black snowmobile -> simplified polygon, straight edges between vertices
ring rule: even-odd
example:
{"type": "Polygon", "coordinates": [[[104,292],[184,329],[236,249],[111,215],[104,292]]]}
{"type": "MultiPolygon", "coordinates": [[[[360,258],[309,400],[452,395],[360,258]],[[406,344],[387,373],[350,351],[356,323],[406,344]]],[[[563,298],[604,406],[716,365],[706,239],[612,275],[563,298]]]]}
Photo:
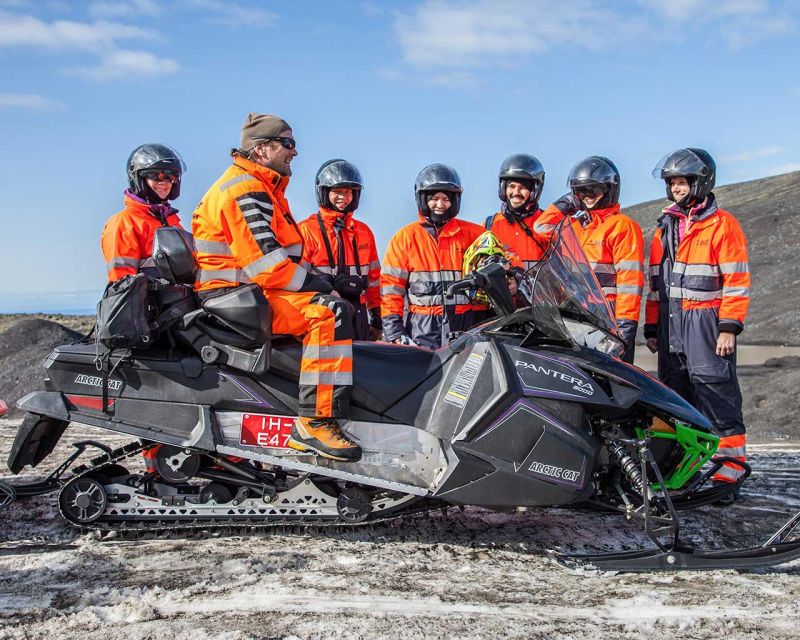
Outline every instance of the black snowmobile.
{"type": "Polygon", "coordinates": [[[194,260],[184,237],[172,228],[157,231],[153,254],[163,280],[156,290],[159,317],[173,317],[172,327],[145,349],[103,351],[91,340],[56,348],[46,361],[45,391],[32,392],[17,403],[28,413],[18,432],[7,464],[14,475],[49,456],[71,421],[129,435],[138,440],[116,451],[93,441],[78,442],[76,452],[38,486],[17,489],[18,496],[57,488],[60,511],[69,522],[84,529],[134,531],[240,529],[293,525],[346,526],[384,521],[435,508],[464,504],[500,510],[553,505],[589,504],[640,520],[655,546],[650,550],[580,558],[600,568],[632,570],[764,566],[800,557],[800,541],[788,541],[800,513],[763,547],[726,552],[696,550],[680,539],[677,511],[713,502],[734,491],[749,473],[747,465],[714,456],[718,442],[707,419],[657,380],[614,356],[622,350],[609,307],[569,224],[560,226],[543,260],[524,275],[520,288],[532,305],[515,309],[502,266],[489,262],[446,293],[483,289],[499,317],[458,336],[438,351],[383,343],[355,342],[352,413],[342,429],[360,443],[364,453],[359,462],[334,462],[286,447],[296,413],[301,346],[294,338],[270,335],[270,310],[256,285],[246,285],[199,304],[193,294],[194,260]],[[744,472],[737,484],[713,487],[709,479],[723,462],[739,463],[744,472]],[[146,451],[151,463],[146,473],[132,473],[125,465],[146,451]],[[76,459],[91,447],[102,451],[90,464],[76,466],[76,459]]]}

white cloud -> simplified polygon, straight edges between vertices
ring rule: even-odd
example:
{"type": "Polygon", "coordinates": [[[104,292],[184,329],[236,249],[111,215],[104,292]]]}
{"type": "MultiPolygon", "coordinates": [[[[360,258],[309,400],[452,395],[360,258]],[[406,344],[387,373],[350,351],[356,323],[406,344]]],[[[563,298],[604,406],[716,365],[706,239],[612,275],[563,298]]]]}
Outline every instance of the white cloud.
{"type": "Polygon", "coordinates": [[[0,109],[17,109],[29,111],[44,111],[61,110],[65,108],[64,103],[35,94],[20,94],[0,93],[0,109]]]}
{"type": "Polygon", "coordinates": [[[113,22],[99,21],[92,23],[85,23],[70,21],[56,21],[48,23],[29,15],[10,14],[0,11],[0,47],[27,47],[48,51],[74,50],[96,52],[112,49],[118,40],[133,39],[148,39],[156,37],[152,31],[138,27],[113,22]]]}
{"type": "Polygon", "coordinates": [[[155,0],[128,0],[124,1],[109,1],[93,2],[89,7],[89,14],[97,18],[120,18],[144,16],[156,16],[161,14],[161,8],[155,0]]]}
{"type": "Polygon", "coordinates": [[[766,175],[778,175],[791,172],[800,171],[800,163],[796,162],[789,162],[783,164],[770,167],[765,170],[766,175]]]}
{"type": "Polygon", "coordinates": [[[206,12],[206,21],[228,27],[273,27],[278,20],[278,14],[272,11],[262,9],[255,6],[246,6],[222,0],[182,0],[181,4],[187,8],[206,12]]]}
{"type": "Polygon", "coordinates": [[[137,80],[175,74],[179,71],[180,67],[177,61],[169,58],[160,58],[149,52],[128,50],[116,50],[103,57],[98,65],[74,69],[70,72],[98,81],[109,80],[137,80]]]}
{"type": "Polygon", "coordinates": [[[741,164],[756,159],[774,156],[782,153],[786,150],[778,145],[774,145],[756,149],[750,150],[730,155],[720,157],[720,164],[741,164]]]}
{"type": "Polygon", "coordinates": [[[428,0],[407,14],[398,14],[395,21],[395,32],[401,47],[403,62],[418,69],[443,68],[480,68],[498,65],[511,67],[530,57],[556,48],[576,46],[594,50],[619,44],[641,32],[641,22],[605,9],[592,0],[574,0],[562,3],[549,0],[474,0],[470,2],[456,2],[452,0],[428,0]]]}

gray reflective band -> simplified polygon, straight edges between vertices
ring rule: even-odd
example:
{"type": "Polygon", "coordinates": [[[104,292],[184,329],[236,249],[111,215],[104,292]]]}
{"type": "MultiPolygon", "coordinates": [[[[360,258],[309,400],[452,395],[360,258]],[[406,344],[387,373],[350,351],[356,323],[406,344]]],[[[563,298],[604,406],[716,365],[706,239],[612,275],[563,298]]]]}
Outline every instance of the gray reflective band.
{"type": "Polygon", "coordinates": [[[633,260],[624,260],[614,264],[615,268],[618,270],[639,271],[643,271],[642,265],[639,261],[633,260]]]}
{"type": "Polygon", "coordinates": [[[651,277],[660,275],[660,265],[650,265],[649,269],[649,273],[651,277]]]}
{"type": "Polygon", "coordinates": [[[350,386],[354,383],[352,373],[346,372],[301,372],[299,380],[299,384],[309,386],[323,385],[344,386],[350,386]]]}
{"type": "MultiPolygon", "coordinates": [[[[256,205],[256,209],[262,210],[273,211],[273,204],[259,200],[252,197],[239,197],[236,201],[241,210],[242,205],[256,205]]],[[[250,213],[250,210],[247,210],[247,213],[250,213]]]]}
{"type": "Polygon", "coordinates": [[[308,345],[302,348],[302,359],[312,359],[316,360],[323,359],[337,359],[341,358],[352,359],[352,346],[337,345],[331,346],[308,345]]]}
{"type": "Polygon", "coordinates": [[[376,261],[372,261],[368,266],[369,270],[379,270],[381,267],[380,262],[376,261]]]}
{"type": "Polygon", "coordinates": [[[409,273],[408,271],[401,268],[388,265],[384,265],[382,268],[382,273],[388,275],[398,278],[406,280],[408,279],[409,273]]]}
{"type": "Polygon", "coordinates": [[[749,298],[750,296],[749,292],[749,288],[743,287],[730,287],[724,286],[722,292],[723,296],[735,296],[749,298]]]}
{"type": "Polygon", "coordinates": [[[302,244],[294,244],[283,247],[288,255],[298,257],[302,256],[303,246],[302,244]]]}
{"type": "Polygon", "coordinates": [[[274,238],[274,234],[270,228],[269,230],[256,233],[252,234],[256,241],[268,238],[274,238]]]}
{"type": "Polygon", "coordinates": [[[603,293],[607,295],[616,294],[617,292],[617,288],[613,286],[605,287],[605,285],[602,289],[603,293]]]}
{"type": "Polygon", "coordinates": [[[710,291],[701,291],[677,287],[669,287],[669,296],[672,298],[684,299],[700,301],[709,301],[722,298],[722,290],[710,291]]]}
{"type": "Polygon", "coordinates": [[[737,467],[736,469],[726,466],[722,466],[714,475],[714,477],[721,477],[726,478],[731,480],[735,480],[745,472],[737,467]]]}
{"type": "Polygon", "coordinates": [[[746,455],[746,449],[745,445],[740,447],[719,447],[714,455],[721,456],[739,457],[744,458],[746,455]]]}
{"type": "Polygon", "coordinates": [[[249,174],[243,174],[230,179],[219,186],[220,191],[223,192],[227,190],[236,184],[250,180],[256,180],[256,178],[249,174]]]}
{"type": "Polygon", "coordinates": [[[196,237],[195,242],[196,250],[199,252],[218,255],[231,256],[232,252],[230,246],[225,242],[201,239],[196,237]]]}
{"type": "MultiPolygon", "coordinates": [[[[255,229],[262,228],[270,228],[270,222],[266,220],[258,220],[253,222],[248,222],[248,227],[251,231],[255,229]]],[[[271,229],[268,233],[269,235],[273,235],[271,229]]]]}
{"type": "Polygon", "coordinates": [[[381,286],[381,295],[396,295],[405,296],[406,291],[405,288],[393,285],[388,286],[381,286]]]}
{"type": "Polygon", "coordinates": [[[410,273],[408,278],[410,282],[451,282],[462,279],[462,275],[460,271],[452,270],[444,270],[440,271],[415,271],[410,273]]]}
{"type": "Polygon", "coordinates": [[[377,279],[373,280],[369,280],[368,283],[368,287],[370,288],[377,287],[380,285],[380,281],[377,279]]]}
{"type": "Polygon", "coordinates": [[[687,264],[683,272],[686,277],[695,276],[699,276],[714,277],[719,275],[719,271],[717,267],[711,265],[701,264],[687,264]]]}
{"type": "Polygon", "coordinates": [[[641,296],[643,290],[643,286],[622,284],[617,283],[617,292],[620,294],[629,294],[634,295],[641,296]]]}
{"type": "Polygon", "coordinates": [[[215,280],[222,280],[237,283],[249,283],[253,281],[241,270],[237,269],[206,269],[202,268],[197,271],[196,278],[196,283],[200,283],[209,282],[215,280]]]}
{"type": "Polygon", "coordinates": [[[285,290],[296,292],[300,290],[304,285],[309,274],[309,272],[298,265],[296,265],[295,272],[289,282],[285,287],[285,290]]]}
{"type": "Polygon", "coordinates": [[[724,274],[743,273],[749,273],[749,266],[748,262],[729,262],[727,263],[720,263],[719,266],[720,271],[724,274]]]}
{"type": "Polygon", "coordinates": [[[595,273],[613,274],[617,272],[613,264],[603,263],[590,262],[591,267],[595,273]]]}
{"type": "Polygon", "coordinates": [[[245,273],[252,278],[282,262],[288,259],[288,255],[283,248],[280,248],[260,257],[244,267],[245,273]]]}
{"type": "Polygon", "coordinates": [[[551,232],[555,229],[556,224],[538,223],[533,224],[533,229],[536,233],[543,234],[551,232]]]}
{"type": "Polygon", "coordinates": [[[409,293],[408,298],[409,304],[426,307],[451,305],[466,305],[471,304],[470,299],[462,293],[456,294],[454,298],[448,298],[445,300],[444,296],[439,294],[429,295],[417,295],[409,293]]]}
{"type": "Polygon", "coordinates": [[[314,272],[327,275],[333,275],[334,269],[333,267],[326,265],[320,265],[318,266],[314,266],[313,269],[314,272]]]}
{"type": "Polygon", "coordinates": [[[138,270],[140,265],[140,260],[135,258],[115,257],[110,260],[107,264],[107,271],[111,272],[110,271],[115,268],[129,267],[138,270]]]}

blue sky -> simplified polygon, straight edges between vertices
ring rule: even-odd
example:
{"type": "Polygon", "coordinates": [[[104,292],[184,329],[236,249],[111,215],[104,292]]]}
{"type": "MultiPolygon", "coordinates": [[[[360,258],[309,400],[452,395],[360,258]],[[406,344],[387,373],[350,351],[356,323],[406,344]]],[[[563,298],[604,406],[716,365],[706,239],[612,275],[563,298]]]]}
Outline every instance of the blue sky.
{"type": "Polygon", "coordinates": [[[448,0],[407,2],[155,0],[77,2],[0,0],[0,274],[0,310],[89,308],[106,282],[98,235],[106,219],[121,208],[125,161],[133,146],[154,140],[177,147],[189,167],[177,205],[187,225],[196,202],[229,163],[228,150],[238,142],[240,125],[248,111],[280,113],[293,127],[300,151],[288,193],[295,217],[303,218],[316,209],[313,180],[318,165],[332,157],[345,157],[358,165],[367,182],[358,216],[373,227],[381,254],[394,231],[414,218],[413,181],[419,169],[433,161],[455,165],[465,185],[461,216],[477,222],[498,209],[496,167],[511,152],[533,152],[546,167],[545,202],[562,195],[570,166],[589,154],[609,155],[621,169],[623,205],[661,197],[663,187],[649,175],[658,158],[679,145],[705,147],[718,159],[720,183],[730,183],[800,169],[799,4],[771,0],[630,0],[626,1],[448,0]]]}

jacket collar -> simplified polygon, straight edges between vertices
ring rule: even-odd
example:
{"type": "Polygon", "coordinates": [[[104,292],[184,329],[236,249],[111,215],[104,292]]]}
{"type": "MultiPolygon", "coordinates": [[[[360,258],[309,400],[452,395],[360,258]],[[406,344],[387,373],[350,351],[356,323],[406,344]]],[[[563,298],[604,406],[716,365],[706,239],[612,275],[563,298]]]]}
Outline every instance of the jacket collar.
{"type": "MultiPolygon", "coordinates": [[[[455,236],[461,228],[457,216],[449,220],[445,225],[440,228],[436,234],[439,237],[455,236]]],[[[434,231],[435,227],[430,222],[422,213],[421,211],[418,211],[418,222],[427,230],[434,231]]]]}
{"type": "Polygon", "coordinates": [[[240,155],[236,154],[234,156],[233,165],[241,169],[245,172],[257,178],[272,191],[280,194],[284,194],[290,179],[288,176],[283,176],[271,169],[251,161],[240,155]]]}
{"type": "MultiPolygon", "coordinates": [[[[708,220],[717,213],[718,209],[714,194],[710,193],[703,202],[689,210],[688,218],[692,225],[708,220]]],[[[662,215],[658,220],[659,224],[663,224],[667,216],[677,219],[687,217],[676,203],[673,203],[662,210],[662,215]]]]}
{"type": "Polygon", "coordinates": [[[344,219],[346,229],[352,229],[354,226],[353,212],[351,211],[344,214],[338,211],[329,209],[324,207],[320,207],[319,212],[325,224],[332,226],[337,219],[342,218],[344,219]]]}
{"type": "Polygon", "coordinates": [[[157,219],[167,221],[169,217],[176,215],[179,212],[168,204],[151,204],[128,190],[124,191],[124,204],[125,208],[136,215],[144,217],[151,217],[157,219]]]}
{"type": "Polygon", "coordinates": [[[594,209],[586,212],[590,216],[592,221],[598,220],[598,223],[604,222],[608,218],[620,212],[620,207],[619,203],[618,203],[609,207],[601,209],[594,209]]]}

